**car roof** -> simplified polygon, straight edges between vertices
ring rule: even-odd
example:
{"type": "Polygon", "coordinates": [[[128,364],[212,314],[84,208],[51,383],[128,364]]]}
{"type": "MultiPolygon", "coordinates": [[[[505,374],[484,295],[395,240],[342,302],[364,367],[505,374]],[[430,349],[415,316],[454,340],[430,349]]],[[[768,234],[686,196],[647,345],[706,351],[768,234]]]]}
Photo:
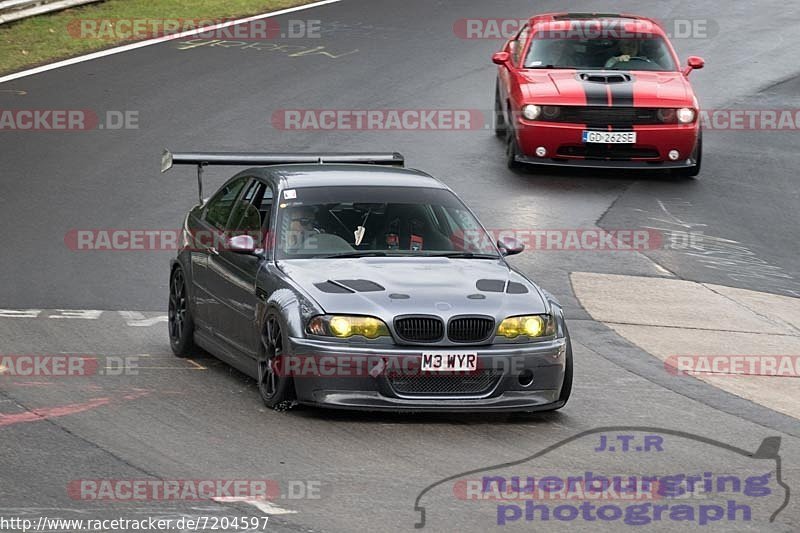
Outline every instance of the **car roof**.
{"type": "Polygon", "coordinates": [[[639,34],[650,34],[664,36],[664,30],[656,20],[648,17],[630,14],[606,13],[551,13],[532,16],[529,22],[531,27],[539,31],[556,30],[564,30],[564,24],[590,25],[600,22],[617,24],[627,32],[639,34]]]}
{"type": "Polygon", "coordinates": [[[382,186],[448,189],[441,181],[419,170],[366,164],[288,164],[286,165],[277,165],[255,169],[266,178],[272,177],[282,188],[327,187],[338,186],[382,186]]]}

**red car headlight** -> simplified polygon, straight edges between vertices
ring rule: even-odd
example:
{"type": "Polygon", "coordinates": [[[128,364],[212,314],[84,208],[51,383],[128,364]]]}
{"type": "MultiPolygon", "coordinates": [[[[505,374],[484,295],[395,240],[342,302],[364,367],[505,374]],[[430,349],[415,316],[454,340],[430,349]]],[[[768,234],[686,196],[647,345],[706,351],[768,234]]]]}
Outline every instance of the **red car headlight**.
{"type": "Polygon", "coordinates": [[[695,110],[691,108],[681,108],[677,109],[671,108],[662,108],[657,111],[657,117],[660,122],[667,124],[688,124],[693,122],[696,118],[697,114],[695,110]]]}
{"type": "Polygon", "coordinates": [[[530,104],[522,107],[522,114],[525,119],[533,121],[537,119],[541,114],[542,110],[541,106],[530,104]]]}
{"type": "Polygon", "coordinates": [[[677,116],[678,122],[684,124],[688,124],[694,122],[696,117],[696,113],[694,109],[688,108],[682,108],[677,110],[677,116]]]}

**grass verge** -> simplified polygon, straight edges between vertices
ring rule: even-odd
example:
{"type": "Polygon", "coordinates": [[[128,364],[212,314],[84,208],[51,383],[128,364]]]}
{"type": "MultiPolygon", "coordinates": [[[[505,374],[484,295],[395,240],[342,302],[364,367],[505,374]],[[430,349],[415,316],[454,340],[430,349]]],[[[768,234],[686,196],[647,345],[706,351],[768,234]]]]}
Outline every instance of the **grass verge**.
{"type": "Polygon", "coordinates": [[[133,42],[138,39],[110,38],[111,31],[94,38],[81,34],[80,20],[147,19],[164,20],[209,19],[213,20],[226,19],[262,13],[313,2],[311,0],[107,0],[103,2],[34,17],[12,23],[0,25],[0,75],[117,45],[133,42]]]}

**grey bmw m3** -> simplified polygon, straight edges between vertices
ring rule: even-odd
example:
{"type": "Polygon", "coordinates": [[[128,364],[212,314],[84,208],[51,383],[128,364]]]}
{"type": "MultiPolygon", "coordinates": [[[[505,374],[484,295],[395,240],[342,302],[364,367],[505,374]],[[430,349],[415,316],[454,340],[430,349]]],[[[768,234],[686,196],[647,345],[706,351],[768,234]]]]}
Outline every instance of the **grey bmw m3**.
{"type": "Polygon", "coordinates": [[[184,218],[181,248],[170,266],[168,335],[174,354],[187,357],[200,347],[255,379],[264,404],[280,410],[298,404],[357,410],[465,412],[470,411],[527,412],[555,410],[565,406],[572,390],[572,349],[563,311],[556,299],[508,264],[506,257],[523,251],[523,245],[513,239],[494,241],[467,206],[446,185],[424,172],[405,168],[401,154],[370,154],[172,153],[164,151],[162,172],[177,164],[197,166],[201,201],[184,218]],[[207,165],[253,166],[233,176],[207,200],[202,199],[202,172],[207,165]]]}

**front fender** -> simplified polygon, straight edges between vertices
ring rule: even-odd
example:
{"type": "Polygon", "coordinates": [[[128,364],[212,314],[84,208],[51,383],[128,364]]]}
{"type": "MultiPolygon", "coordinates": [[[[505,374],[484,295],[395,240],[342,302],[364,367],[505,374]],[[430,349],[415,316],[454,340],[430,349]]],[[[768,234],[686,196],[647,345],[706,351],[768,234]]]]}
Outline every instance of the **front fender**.
{"type": "Polygon", "coordinates": [[[284,318],[288,336],[295,338],[305,338],[305,326],[310,318],[321,313],[318,309],[301,294],[289,288],[284,287],[276,290],[268,295],[262,292],[259,296],[259,301],[257,311],[257,317],[260,324],[265,322],[266,315],[270,310],[274,310],[284,318]]]}

